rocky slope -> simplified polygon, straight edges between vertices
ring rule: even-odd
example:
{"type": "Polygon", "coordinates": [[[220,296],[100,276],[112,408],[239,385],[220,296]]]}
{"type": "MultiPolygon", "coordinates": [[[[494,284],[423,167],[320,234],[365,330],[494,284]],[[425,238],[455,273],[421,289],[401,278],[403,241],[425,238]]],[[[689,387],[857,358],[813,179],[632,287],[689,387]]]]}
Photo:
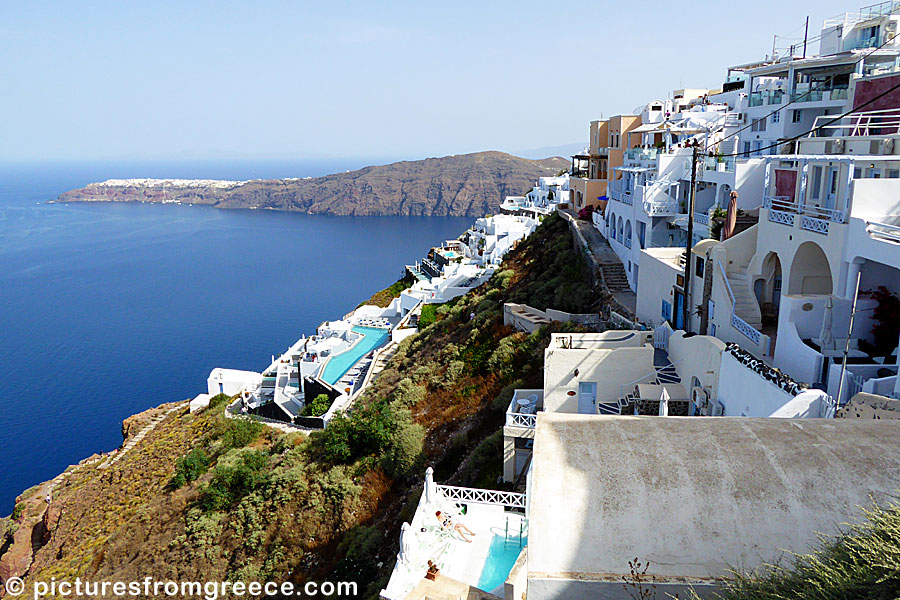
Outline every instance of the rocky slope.
{"type": "Polygon", "coordinates": [[[137,179],[111,180],[63,193],[56,202],[138,202],[207,204],[220,208],[257,208],[300,211],[316,214],[371,216],[392,215],[419,216],[476,216],[497,212],[500,203],[506,195],[520,194],[529,189],[540,176],[554,175],[568,164],[565,159],[558,157],[539,160],[528,160],[500,152],[492,151],[372,166],[354,171],[306,179],[234,181],[137,179]]]}

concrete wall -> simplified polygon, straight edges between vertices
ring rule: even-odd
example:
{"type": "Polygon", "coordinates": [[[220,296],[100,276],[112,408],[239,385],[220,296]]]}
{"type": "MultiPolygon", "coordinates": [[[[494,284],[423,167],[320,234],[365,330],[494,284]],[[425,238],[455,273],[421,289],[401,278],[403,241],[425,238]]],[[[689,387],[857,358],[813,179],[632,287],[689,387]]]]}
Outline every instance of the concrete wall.
{"type": "Polygon", "coordinates": [[[548,348],[545,352],[544,385],[544,410],[548,412],[578,413],[578,390],[580,382],[597,382],[597,400],[601,403],[611,403],[617,401],[621,393],[621,386],[628,384],[650,373],[653,369],[653,348],[649,346],[639,347],[593,350],[548,348]],[[573,375],[576,369],[580,372],[578,376],[573,375]],[[575,392],[570,397],[569,392],[575,392]]]}

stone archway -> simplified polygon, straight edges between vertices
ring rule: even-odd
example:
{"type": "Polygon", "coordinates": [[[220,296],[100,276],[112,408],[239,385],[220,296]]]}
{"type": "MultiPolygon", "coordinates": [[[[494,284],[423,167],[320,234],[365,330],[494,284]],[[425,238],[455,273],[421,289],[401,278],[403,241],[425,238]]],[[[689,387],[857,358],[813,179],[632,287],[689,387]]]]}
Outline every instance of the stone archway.
{"type": "Polygon", "coordinates": [[[790,269],[787,294],[796,295],[828,295],[833,293],[833,284],[831,270],[826,254],[819,245],[810,241],[801,244],[797,249],[793,258],[790,269]]]}

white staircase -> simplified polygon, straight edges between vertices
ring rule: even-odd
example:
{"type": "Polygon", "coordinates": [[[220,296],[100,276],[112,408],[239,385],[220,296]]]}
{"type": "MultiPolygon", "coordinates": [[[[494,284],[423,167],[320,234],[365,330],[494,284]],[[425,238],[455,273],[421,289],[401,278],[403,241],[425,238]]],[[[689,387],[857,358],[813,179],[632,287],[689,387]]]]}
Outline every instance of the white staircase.
{"type": "Polygon", "coordinates": [[[735,303],[734,309],[736,315],[758,330],[762,328],[760,307],[751,288],[749,275],[746,270],[740,270],[738,271],[727,271],[727,277],[734,295],[735,303]]]}

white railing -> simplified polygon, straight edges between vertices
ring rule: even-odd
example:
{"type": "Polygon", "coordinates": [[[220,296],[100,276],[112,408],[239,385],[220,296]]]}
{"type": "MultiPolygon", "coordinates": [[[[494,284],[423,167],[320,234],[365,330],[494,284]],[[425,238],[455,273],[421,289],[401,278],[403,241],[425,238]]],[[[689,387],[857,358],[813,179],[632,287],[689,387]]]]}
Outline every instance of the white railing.
{"type": "Polygon", "coordinates": [[[884,223],[872,221],[866,221],[867,225],[866,230],[870,237],[896,243],[900,243],[900,227],[884,223]]]}
{"type": "Polygon", "coordinates": [[[836,120],[833,115],[822,115],[815,118],[809,137],[870,136],[881,136],[895,134],[900,134],[900,110],[894,108],[853,113],[836,120]]]}
{"type": "Polygon", "coordinates": [[[796,216],[800,216],[800,228],[818,233],[828,234],[832,222],[842,224],[847,220],[844,211],[836,209],[832,209],[811,205],[802,205],[786,196],[763,196],[763,207],[768,209],[768,221],[789,226],[795,226],[796,216]]]}
{"type": "Polygon", "coordinates": [[[735,297],[724,267],[721,262],[717,260],[720,272],[726,286],[731,302],[732,309],[731,314],[731,324],[733,328],[740,332],[753,342],[755,345],[759,346],[762,338],[762,333],[737,315],[735,310],[736,302],[735,297]]]}
{"type": "Polygon", "coordinates": [[[522,493],[492,490],[479,489],[445,485],[439,485],[436,486],[438,492],[444,495],[447,499],[455,501],[508,507],[509,508],[520,508],[524,509],[526,506],[526,494],[522,493]]]}
{"type": "Polygon", "coordinates": [[[506,417],[506,426],[533,429],[536,427],[536,414],[516,413],[507,412],[506,417]]]}
{"type": "Polygon", "coordinates": [[[625,247],[629,249],[633,248],[632,247],[632,241],[631,237],[626,236],[624,242],[625,247]]]}
{"type": "Polygon", "coordinates": [[[702,225],[707,225],[708,227],[709,222],[709,218],[708,214],[704,213],[694,213],[694,221],[702,225]]]}
{"type": "Polygon", "coordinates": [[[648,216],[672,216],[677,214],[678,205],[673,199],[665,201],[644,201],[643,205],[644,211],[648,216]]]}

